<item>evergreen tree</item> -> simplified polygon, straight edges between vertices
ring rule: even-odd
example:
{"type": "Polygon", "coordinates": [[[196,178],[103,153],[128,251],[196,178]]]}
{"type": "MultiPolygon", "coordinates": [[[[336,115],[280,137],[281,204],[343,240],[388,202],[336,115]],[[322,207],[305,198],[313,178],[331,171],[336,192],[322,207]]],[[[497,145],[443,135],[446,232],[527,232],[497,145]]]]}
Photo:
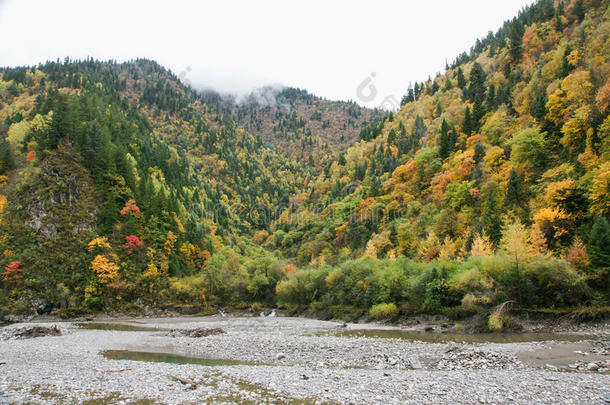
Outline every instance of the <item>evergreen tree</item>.
{"type": "Polygon", "coordinates": [[[466,107],[465,113],[462,125],[462,132],[468,135],[472,133],[473,129],[473,125],[471,112],[470,107],[466,107]]]}
{"type": "Polygon", "coordinates": [[[440,130],[440,135],[439,156],[443,159],[447,158],[451,153],[454,149],[457,138],[455,131],[452,130],[444,118],[440,130]]]}
{"type": "Polygon", "coordinates": [[[338,164],[342,166],[345,166],[346,163],[346,159],[344,154],[341,154],[338,159],[338,164]]]}
{"type": "Polygon", "coordinates": [[[478,165],[482,160],[485,155],[485,149],[484,145],[480,142],[477,142],[474,149],[474,155],[473,159],[475,163],[475,165],[478,165]]]}
{"type": "Polygon", "coordinates": [[[569,75],[570,73],[574,68],[574,67],[570,62],[568,58],[568,57],[572,51],[572,48],[570,44],[567,44],[564,53],[562,60],[561,68],[560,73],[560,77],[565,77],[569,75]]]}
{"type": "Polygon", "coordinates": [[[388,145],[392,145],[395,143],[396,139],[396,132],[394,128],[392,128],[389,133],[388,136],[387,143],[388,145]]]}
{"type": "Polygon", "coordinates": [[[606,268],[610,267],[610,226],[607,219],[601,216],[596,217],[589,235],[589,242],[587,250],[593,267],[598,268],[606,268]]]}
{"type": "Polygon", "coordinates": [[[448,91],[452,89],[453,87],[453,85],[451,80],[448,75],[447,77],[446,75],[445,82],[445,88],[444,86],[445,91],[448,91]]]}
{"type": "Polygon", "coordinates": [[[483,69],[479,63],[475,62],[471,71],[470,78],[470,84],[468,90],[468,94],[471,99],[476,103],[482,103],[485,97],[486,88],[485,84],[486,80],[486,75],[483,69]]]}
{"type": "Polygon", "coordinates": [[[517,206],[520,206],[520,203],[523,196],[523,183],[517,171],[513,168],[510,172],[507,186],[506,199],[506,206],[510,208],[517,206]]]}
{"type": "Polygon", "coordinates": [[[483,216],[482,223],[484,232],[489,241],[496,246],[500,243],[502,236],[502,225],[503,227],[500,208],[497,203],[497,201],[493,191],[489,190],[486,196],[483,216]]]}
{"type": "Polygon", "coordinates": [[[7,140],[3,140],[5,141],[0,142],[0,174],[3,174],[12,169],[15,165],[13,156],[10,144],[7,140]]]}
{"type": "Polygon", "coordinates": [[[509,53],[512,63],[516,64],[520,62],[523,54],[523,44],[524,26],[520,21],[515,19],[511,24],[510,27],[509,37],[510,41],[509,46],[509,53]]]}
{"type": "Polygon", "coordinates": [[[496,92],[495,85],[491,84],[488,89],[486,95],[486,100],[485,102],[487,106],[490,110],[494,109],[496,106],[496,92]]]}
{"type": "Polygon", "coordinates": [[[466,80],[463,71],[461,67],[458,67],[457,72],[457,87],[463,90],[466,86],[466,80]]]}
{"type": "Polygon", "coordinates": [[[573,9],[574,15],[577,17],[578,21],[582,21],[584,19],[585,15],[585,9],[583,0],[577,0],[574,4],[573,9]]]}
{"type": "Polygon", "coordinates": [[[540,123],[542,123],[546,114],[546,107],[547,99],[544,91],[538,91],[531,109],[531,113],[534,118],[540,123]]]}

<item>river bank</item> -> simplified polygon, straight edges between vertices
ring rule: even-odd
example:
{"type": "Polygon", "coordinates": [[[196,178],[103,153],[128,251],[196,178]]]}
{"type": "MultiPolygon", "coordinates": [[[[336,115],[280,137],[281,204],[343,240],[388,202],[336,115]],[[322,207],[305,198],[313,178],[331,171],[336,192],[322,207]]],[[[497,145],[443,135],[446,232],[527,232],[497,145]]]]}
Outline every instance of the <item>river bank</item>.
{"type": "Polygon", "coordinates": [[[302,318],[209,316],[203,317],[97,319],[93,322],[41,322],[9,325],[0,330],[0,403],[134,403],[244,403],[294,403],[528,403],[602,403],[610,398],[610,352],[610,329],[606,323],[560,333],[500,335],[469,335],[450,333],[423,332],[419,326],[411,329],[368,323],[348,324],[302,318]],[[59,327],[61,335],[25,339],[15,337],[15,330],[35,325],[59,327]],[[174,330],[190,330],[194,328],[220,329],[224,332],[196,338],[182,336],[174,330]]]}

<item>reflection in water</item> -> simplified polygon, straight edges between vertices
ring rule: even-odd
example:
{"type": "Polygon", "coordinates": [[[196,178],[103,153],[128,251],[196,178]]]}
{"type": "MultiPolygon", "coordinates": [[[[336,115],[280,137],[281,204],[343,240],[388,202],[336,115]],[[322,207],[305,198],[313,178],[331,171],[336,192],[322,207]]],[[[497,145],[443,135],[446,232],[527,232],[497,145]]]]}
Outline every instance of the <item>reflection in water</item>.
{"type": "Polygon", "coordinates": [[[150,362],[159,362],[177,364],[194,364],[206,366],[223,366],[246,365],[252,366],[257,365],[266,365],[263,363],[250,362],[228,359],[219,359],[192,357],[168,353],[148,352],[121,350],[107,350],[100,353],[107,359],[112,360],[126,360],[150,362]]]}
{"type": "Polygon", "coordinates": [[[111,323],[85,322],[87,323],[79,323],[75,324],[78,328],[83,329],[95,330],[114,331],[135,331],[144,332],[165,331],[169,329],[161,328],[149,327],[133,325],[129,324],[111,323]]]}
{"type": "Polygon", "coordinates": [[[476,334],[460,333],[447,333],[416,331],[409,331],[394,329],[364,329],[360,330],[345,330],[319,333],[319,334],[350,337],[391,338],[434,343],[449,343],[453,342],[460,343],[511,343],[526,342],[549,341],[568,341],[572,342],[589,339],[594,339],[597,337],[590,335],[582,335],[547,333],[480,333],[476,334]]]}

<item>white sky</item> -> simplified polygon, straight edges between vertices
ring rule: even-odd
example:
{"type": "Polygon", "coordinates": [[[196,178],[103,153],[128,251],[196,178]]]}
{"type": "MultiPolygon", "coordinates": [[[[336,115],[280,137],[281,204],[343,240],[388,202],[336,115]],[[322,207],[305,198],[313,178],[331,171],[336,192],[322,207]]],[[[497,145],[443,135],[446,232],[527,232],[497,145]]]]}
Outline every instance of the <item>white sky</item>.
{"type": "Polygon", "coordinates": [[[0,66],[28,65],[63,57],[127,60],[139,57],[154,59],[178,74],[192,68],[185,76],[195,87],[208,86],[223,92],[241,93],[266,84],[281,84],[303,88],[314,94],[332,99],[350,99],[375,107],[387,96],[402,97],[410,81],[421,81],[444,69],[445,59],[452,60],[490,30],[494,31],[532,0],[497,0],[355,1],[226,0],[189,2],[185,1],[158,2],[152,1],[61,1],[0,0],[0,66]],[[374,78],[364,86],[364,98],[357,95],[357,87],[374,72],[374,78]],[[370,97],[369,83],[377,89],[375,97],[370,97]]]}

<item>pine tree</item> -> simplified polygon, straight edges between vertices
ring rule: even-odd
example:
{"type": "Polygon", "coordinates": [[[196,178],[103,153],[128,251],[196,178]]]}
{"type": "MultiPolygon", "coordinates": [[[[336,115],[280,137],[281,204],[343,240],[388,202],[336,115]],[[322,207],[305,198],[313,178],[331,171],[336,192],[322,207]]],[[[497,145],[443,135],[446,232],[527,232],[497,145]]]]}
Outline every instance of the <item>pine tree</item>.
{"type": "Polygon", "coordinates": [[[516,64],[520,62],[523,54],[523,44],[524,26],[520,21],[515,19],[511,24],[510,27],[509,37],[510,41],[509,48],[509,54],[511,58],[512,63],[516,64]]]}
{"type": "Polygon", "coordinates": [[[485,235],[494,246],[498,246],[502,237],[502,226],[503,224],[501,216],[500,207],[498,206],[496,198],[493,191],[489,190],[486,197],[482,222],[483,228],[485,235]]]}
{"type": "Polygon", "coordinates": [[[573,10],[573,11],[575,15],[578,19],[578,21],[582,21],[584,19],[585,15],[585,11],[584,4],[583,0],[578,0],[574,3],[573,10]]]}
{"type": "Polygon", "coordinates": [[[486,94],[486,100],[485,102],[487,106],[490,110],[495,108],[496,106],[496,92],[495,85],[491,84],[486,94]]]}
{"type": "Polygon", "coordinates": [[[10,144],[7,140],[3,140],[5,141],[0,142],[0,174],[3,174],[14,167],[15,163],[14,164],[14,159],[10,144]]]}
{"type": "Polygon", "coordinates": [[[443,159],[447,158],[453,151],[457,138],[454,131],[453,131],[444,118],[440,130],[440,135],[439,156],[443,159]]]}
{"type": "Polygon", "coordinates": [[[540,123],[543,122],[544,118],[546,114],[546,107],[547,99],[544,91],[540,92],[537,92],[537,96],[532,105],[531,112],[532,116],[540,123]]]}
{"type": "Polygon", "coordinates": [[[523,184],[521,179],[517,171],[513,168],[510,172],[507,186],[506,199],[506,206],[510,208],[516,206],[520,206],[520,203],[523,196],[523,184]]]}
{"type": "Polygon", "coordinates": [[[475,163],[475,165],[478,165],[482,160],[485,155],[485,149],[484,145],[480,142],[477,142],[474,149],[474,154],[473,159],[475,163]]]}
{"type": "Polygon", "coordinates": [[[457,87],[463,90],[466,86],[466,80],[463,71],[461,67],[458,67],[457,72],[457,87]]]}
{"type": "Polygon", "coordinates": [[[466,107],[465,113],[462,125],[462,132],[468,135],[472,133],[473,129],[473,125],[470,107],[466,107]]]}
{"type": "Polygon", "coordinates": [[[475,62],[471,71],[470,78],[470,85],[468,90],[468,94],[472,99],[476,103],[482,103],[484,99],[486,90],[485,81],[486,83],[486,75],[481,65],[477,62],[475,62]]]}
{"type": "Polygon", "coordinates": [[[387,143],[388,145],[392,145],[395,143],[396,139],[396,132],[394,128],[392,128],[389,133],[388,136],[387,143]]]}
{"type": "Polygon", "coordinates": [[[449,76],[446,76],[445,81],[445,85],[444,90],[447,91],[451,90],[453,87],[453,85],[449,76]]]}
{"type": "Polygon", "coordinates": [[[565,48],[560,71],[560,77],[564,78],[565,77],[569,75],[570,73],[574,68],[574,67],[570,62],[568,57],[571,53],[572,52],[572,48],[570,44],[567,44],[565,48]]]}
{"type": "Polygon", "coordinates": [[[598,268],[605,268],[610,267],[610,226],[607,219],[601,216],[597,216],[589,235],[589,242],[587,250],[593,267],[598,268]]]}

